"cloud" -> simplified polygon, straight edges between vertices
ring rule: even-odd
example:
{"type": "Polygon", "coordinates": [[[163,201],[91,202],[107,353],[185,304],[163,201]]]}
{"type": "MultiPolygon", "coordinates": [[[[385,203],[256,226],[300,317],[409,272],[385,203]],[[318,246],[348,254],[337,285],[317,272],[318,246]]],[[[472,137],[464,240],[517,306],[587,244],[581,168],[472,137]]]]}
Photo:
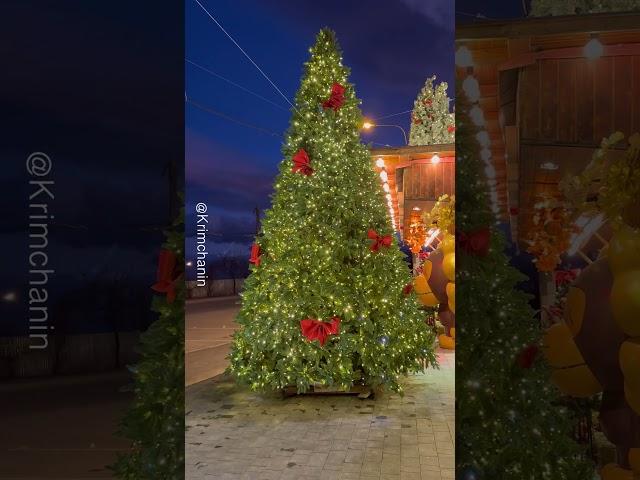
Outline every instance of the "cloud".
{"type": "Polygon", "coordinates": [[[447,31],[453,31],[455,22],[454,8],[455,4],[453,0],[400,0],[412,10],[420,14],[447,31]]]}

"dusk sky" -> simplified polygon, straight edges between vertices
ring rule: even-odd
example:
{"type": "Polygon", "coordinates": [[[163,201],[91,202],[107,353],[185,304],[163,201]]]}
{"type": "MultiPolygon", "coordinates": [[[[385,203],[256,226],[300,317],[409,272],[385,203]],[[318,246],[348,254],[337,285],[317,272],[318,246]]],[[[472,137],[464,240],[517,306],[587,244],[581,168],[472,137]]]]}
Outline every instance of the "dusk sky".
{"type": "MultiPolygon", "coordinates": [[[[408,0],[392,2],[381,0],[362,2],[278,0],[266,3],[255,0],[201,0],[203,5],[254,60],[291,101],[298,88],[305,60],[319,30],[326,26],[335,30],[354,84],[364,115],[373,119],[412,109],[415,97],[428,76],[435,74],[438,80],[450,83],[449,93],[453,98],[454,56],[454,14],[452,1],[444,0],[408,0]]],[[[196,202],[205,202],[209,206],[210,255],[224,253],[243,254],[247,243],[252,241],[255,226],[254,207],[269,208],[272,185],[281,157],[282,134],[288,126],[290,113],[286,102],[230,40],[194,1],[186,2],[186,58],[213,72],[209,73],[185,61],[185,93],[191,101],[217,113],[206,112],[190,103],[186,103],[186,190],[187,257],[192,250],[195,227],[194,208],[196,202]],[[263,100],[223,80],[219,75],[269,100],[263,100]]],[[[403,145],[402,133],[396,128],[381,128],[374,132],[363,134],[363,141],[375,145],[403,145]]],[[[386,118],[382,123],[397,124],[409,131],[409,113],[386,118]]]]}

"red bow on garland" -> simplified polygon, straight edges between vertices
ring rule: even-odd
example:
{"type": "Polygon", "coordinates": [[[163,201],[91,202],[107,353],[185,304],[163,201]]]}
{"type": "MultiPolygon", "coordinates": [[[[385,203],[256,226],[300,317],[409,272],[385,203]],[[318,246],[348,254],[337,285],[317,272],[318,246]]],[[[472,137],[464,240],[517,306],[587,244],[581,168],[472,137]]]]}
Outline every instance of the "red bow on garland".
{"type": "Polygon", "coordinates": [[[419,254],[419,258],[420,260],[424,260],[428,258],[429,256],[429,252],[424,251],[420,251],[419,254]]]}
{"type": "Polygon", "coordinates": [[[260,265],[261,261],[261,247],[256,243],[255,242],[252,246],[251,250],[251,254],[249,262],[253,264],[257,267],[260,265]]]}
{"type": "Polygon", "coordinates": [[[486,226],[469,233],[462,232],[458,232],[456,242],[462,250],[469,254],[477,256],[487,256],[490,245],[490,230],[486,226]]]}
{"type": "Polygon", "coordinates": [[[403,287],[403,293],[405,296],[409,295],[412,291],[413,290],[413,286],[410,282],[403,287]]]}
{"type": "Polygon", "coordinates": [[[556,287],[566,284],[570,283],[577,278],[577,272],[574,270],[561,270],[555,272],[555,281],[556,287]]]}
{"type": "Polygon", "coordinates": [[[344,103],[345,101],[344,93],[346,89],[345,87],[338,83],[333,83],[330,97],[325,101],[324,101],[322,105],[324,109],[330,108],[337,112],[344,103]]]}
{"type": "Polygon", "coordinates": [[[456,129],[456,127],[452,125],[451,125],[447,127],[448,133],[451,133],[455,131],[456,129]]]}
{"type": "Polygon", "coordinates": [[[520,368],[528,369],[532,367],[535,360],[537,356],[540,348],[536,345],[530,345],[523,349],[519,354],[516,360],[516,362],[520,368]]]}
{"type": "Polygon", "coordinates": [[[299,172],[307,176],[311,175],[314,171],[310,165],[310,161],[309,157],[307,153],[304,149],[300,149],[292,158],[294,165],[292,168],[292,172],[295,173],[299,172]]]}
{"type": "Polygon", "coordinates": [[[326,340],[329,335],[335,335],[339,333],[341,319],[335,315],[330,322],[325,322],[312,319],[305,319],[300,321],[300,324],[302,333],[309,341],[318,340],[321,346],[324,346],[326,340]]]}
{"type": "Polygon", "coordinates": [[[176,297],[175,284],[179,276],[174,278],[176,262],[176,256],[174,252],[166,249],[161,249],[159,256],[157,274],[157,282],[150,288],[159,293],[166,293],[166,298],[168,303],[173,303],[176,297]]]}
{"type": "Polygon", "coordinates": [[[392,239],[391,235],[380,236],[375,230],[371,229],[368,232],[368,236],[373,242],[370,247],[372,252],[378,252],[381,247],[388,247],[392,244],[392,239]]]}

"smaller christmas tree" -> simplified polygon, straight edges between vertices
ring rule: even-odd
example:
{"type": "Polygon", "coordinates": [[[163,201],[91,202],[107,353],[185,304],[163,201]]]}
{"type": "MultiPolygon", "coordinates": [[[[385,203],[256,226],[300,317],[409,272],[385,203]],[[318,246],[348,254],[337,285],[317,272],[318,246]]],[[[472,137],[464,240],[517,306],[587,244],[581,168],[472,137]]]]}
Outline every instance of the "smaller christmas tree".
{"type": "Polygon", "coordinates": [[[455,142],[455,127],[454,116],[449,110],[449,99],[447,95],[447,82],[442,82],[434,87],[435,75],[428,78],[414,103],[411,119],[411,124],[409,145],[416,145],[448,144],[455,142]]]}

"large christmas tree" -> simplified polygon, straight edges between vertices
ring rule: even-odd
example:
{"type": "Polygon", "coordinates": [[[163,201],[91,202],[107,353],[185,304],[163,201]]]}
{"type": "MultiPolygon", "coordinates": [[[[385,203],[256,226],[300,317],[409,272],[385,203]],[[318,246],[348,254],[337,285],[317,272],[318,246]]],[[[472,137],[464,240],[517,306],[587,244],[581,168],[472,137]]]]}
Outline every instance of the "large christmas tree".
{"type": "Polygon", "coordinates": [[[524,277],[511,266],[504,252],[506,242],[502,234],[493,227],[495,220],[488,206],[489,202],[475,126],[469,120],[465,94],[457,95],[457,117],[456,222],[459,236],[456,241],[458,346],[456,357],[456,459],[457,469],[464,480],[567,480],[586,480],[593,477],[593,466],[584,459],[578,446],[570,437],[569,412],[558,406],[559,392],[550,382],[550,373],[539,352],[542,334],[526,296],[517,287],[524,277]]]}
{"type": "Polygon", "coordinates": [[[252,251],[250,275],[246,282],[231,354],[231,370],[239,380],[257,390],[270,390],[293,386],[304,392],[313,384],[346,388],[361,382],[372,386],[381,385],[400,391],[399,375],[421,370],[425,360],[435,366],[432,334],[428,331],[414,295],[405,286],[410,283],[410,273],[394,238],[379,180],[374,172],[369,151],[358,139],[362,118],[353,86],[348,81],[349,69],[343,66],[339,47],[332,31],[324,28],[318,35],[297,94],[291,123],[283,148],[284,156],[276,182],[271,209],[267,211],[252,251]]]}
{"type": "Polygon", "coordinates": [[[415,100],[411,118],[409,145],[416,145],[448,144],[454,142],[455,138],[454,116],[449,110],[449,99],[447,95],[447,82],[442,82],[434,87],[435,75],[427,79],[424,86],[415,100]]]}

